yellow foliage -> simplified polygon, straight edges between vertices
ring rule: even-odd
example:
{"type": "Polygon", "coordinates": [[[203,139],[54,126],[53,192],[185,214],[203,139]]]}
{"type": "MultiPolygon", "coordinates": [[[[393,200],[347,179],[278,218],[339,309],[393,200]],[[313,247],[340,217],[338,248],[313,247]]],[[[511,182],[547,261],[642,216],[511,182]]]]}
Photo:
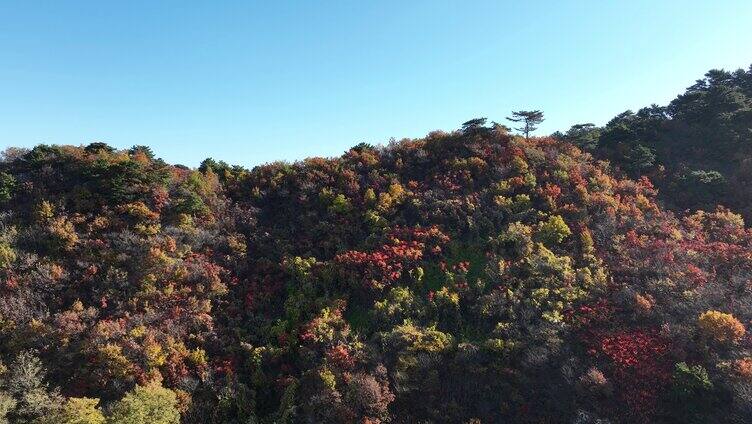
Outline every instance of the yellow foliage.
{"type": "Polygon", "coordinates": [[[45,200],[40,203],[37,207],[35,211],[36,218],[41,222],[45,222],[53,218],[54,214],[54,209],[53,205],[49,202],[45,200]]]}
{"type": "Polygon", "coordinates": [[[191,350],[188,355],[188,360],[192,363],[197,366],[203,366],[207,364],[207,354],[203,349],[197,348],[198,349],[191,350]]]}
{"type": "Polygon", "coordinates": [[[193,217],[189,214],[184,213],[180,213],[177,218],[177,223],[178,227],[184,230],[192,230],[195,228],[194,225],[193,217]]]}
{"type": "Polygon", "coordinates": [[[59,246],[64,250],[70,250],[79,242],[79,238],[72,223],[62,218],[51,220],[47,228],[48,231],[53,237],[59,246]]]}
{"type": "Polygon", "coordinates": [[[163,351],[162,346],[155,342],[151,342],[146,344],[144,348],[144,354],[146,358],[146,362],[149,368],[156,368],[161,366],[165,364],[167,357],[163,351]]]}
{"type": "Polygon", "coordinates": [[[377,206],[377,210],[383,212],[389,210],[392,205],[394,201],[392,197],[389,193],[380,193],[378,202],[377,206]]]}
{"type": "Polygon", "coordinates": [[[448,287],[444,286],[437,292],[435,293],[435,297],[437,301],[443,303],[455,306],[459,306],[459,302],[460,298],[458,293],[449,291],[448,287]]]}
{"type": "Polygon", "coordinates": [[[335,376],[332,371],[328,368],[325,367],[319,371],[319,376],[325,386],[332,390],[336,389],[336,380],[335,376]]]}
{"type": "Polygon", "coordinates": [[[403,199],[405,195],[405,191],[402,186],[398,183],[395,183],[390,185],[388,191],[390,195],[395,201],[399,201],[403,199]]]}
{"type": "Polygon", "coordinates": [[[560,243],[571,234],[571,230],[560,215],[554,215],[549,217],[547,221],[538,223],[536,236],[546,244],[553,245],[560,243]]]}
{"type": "Polygon", "coordinates": [[[484,347],[488,350],[492,352],[499,353],[505,353],[509,351],[510,345],[502,339],[496,338],[488,338],[484,343],[484,347]]]}
{"type": "Polygon", "coordinates": [[[368,188],[365,193],[364,196],[364,200],[366,204],[371,205],[376,201],[376,196],[375,192],[372,188],[368,188]]]}
{"type": "Polygon", "coordinates": [[[147,205],[140,201],[123,205],[118,208],[121,212],[126,214],[137,220],[146,221],[154,221],[159,219],[159,214],[149,209],[147,205]]]}
{"type": "Polygon", "coordinates": [[[60,412],[50,421],[59,424],[104,424],[106,420],[102,412],[98,406],[99,399],[85,398],[69,398],[63,406],[60,412]]]}
{"type": "Polygon", "coordinates": [[[40,334],[44,333],[46,329],[46,328],[45,324],[41,321],[36,319],[37,318],[33,318],[30,322],[29,325],[30,329],[33,333],[40,334]]]}
{"type": "Polygon", "coordinates": [[[237,255],[242,256],[247,253],[247,245],[241,234],[237,234],[228,236],[227,240],[228,246],[233,253],[237,255]]]}
{"type": "Polygon", "coordinates": [[[523,158],[519,156],[515,156],[512,160],[511,164],[513,169],[518,173],[520,174],[524,174],[528,172],[529,168],[528,164],[523,158]]]}
{"type": "Polygon", "coordinates": [[[408,344],[408,350],[435,353],[444,351],[452,345],[453,340],[451,335],[437,330],[433,327],[423,328],[417,327],[407,320],[403,325],[395,327],[392,333],[394,337],[408,344]]]}
{"type": "Polygon", "coordinates": [[[73,304],[71,308],[74,312],[82,312],[84,309],[83,303],[81,301],[77,299],[73,304]]]}
{"type": "Polygon", "coordinates": [[[110,224],[109,220],[107,217],[103,216],[97,216],[91,221],[90,226],[92,231],[96,231],[101,230],[107,228],[110,224]]]}
{"type": "Polygon", "coordinates": [[[744,336],[746,331],[743,324],[731,314],[724,313],[713,310],[709,310],[700,315],[698,319],[698,325],[701,333],[707,337],[712,339],[720,343],[733,343],[738,341],[744,336]]]}
{"type": "Polygon", "coordinates": [[[594,254],[594,243],[591,232],[587,228],[580,233],[580,241],[582,249],[583,254],[594,254]]]}
{"type": "Polygon", "coordinates": [[[139,223],[134,226],[134,231],[138,234],[146,236],[150,236],[158,234],[161,229],[161,225],[157,223],[153,224],[149,224],[139,223]]]}
{"type": "Polygon", "coordinates": [[[6,268],[10,266],[16,259],[16,254],[14,250],[6,243],[0,242],[0,268],[6,268]]]}
{"type": "Polygon", "coordinates": [[[130,331],[130,335],[135,338],[139,338],[143,337],[146,333],[146,327],[142,325],[140,325],[135,327],[130,331]]]}
{"type": "Polygon", "coordinates": [[[106,366],[109,371],[115,376],[120,377],[125,377],[129,375],[132,365],[122,352],[121,346],[109,343],[104,346],[101,346],[98,350],[98,357],[106,366]]]}

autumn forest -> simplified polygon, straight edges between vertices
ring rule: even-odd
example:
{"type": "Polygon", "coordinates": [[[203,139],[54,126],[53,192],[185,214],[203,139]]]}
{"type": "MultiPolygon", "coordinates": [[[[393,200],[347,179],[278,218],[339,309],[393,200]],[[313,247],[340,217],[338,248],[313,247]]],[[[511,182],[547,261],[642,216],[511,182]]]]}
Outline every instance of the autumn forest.
{"type": "Polygon", "coordinates": [[[507,118],[469,120],[458,129],[380,145],[358,144],[339,157],[270,163],[250,169],[207,158],[197,169],[166,163],[146,145],[120,151],[104,143],[7,148],[0,162],[0,423],[128,424],[213,423],[746,423],[752,421],[752,103],[752,68],[735,71],[712,70],[668,104],[623,112],[601,127],[586,122],[544,137],[534,129],[544,112],[519,111],[507,118]]]}

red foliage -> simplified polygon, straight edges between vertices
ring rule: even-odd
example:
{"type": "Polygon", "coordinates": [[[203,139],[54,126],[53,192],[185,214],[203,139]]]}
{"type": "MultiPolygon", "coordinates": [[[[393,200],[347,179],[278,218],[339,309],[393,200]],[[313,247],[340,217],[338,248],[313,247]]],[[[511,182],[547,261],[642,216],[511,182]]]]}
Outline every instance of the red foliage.
{"type": "Polygon", "coordinates": [[[449,241],[448,237],[440,231],[436,226],[428,228],[399,228],[391,232],[387,238],[387,242],[371,252],[363,252],[355,250],[348,251],[336,256],[334,261],[358,277],[365,287],[379,289],[391,285],[400,279],[405,269],[409,269],[422,260],[427,253],[436,255],[442,252],[441,247],[449,241]]]}
{"type": "Polygon", "coordinates": [[[355,359],[351,355],[349,349],[344,345],[340,344],[331,348],[327,350],[326,355],[327,359],[341,368],[346,369],[352,369],[355,364],[355,359]]]}
{"type": "Polygon", "coordinates": [[[221,358],[215,361],[213,367],[215,372],[220,375],[232,375],[236,372],[237,368],[237,362],[236,358],[232,357],[224,357],[226,358],[221,358]]]}
{"type": "Polygon", "coordinates": [[[616,308],[605,299],[600,299],[592,303],[584,305],[565,311],[565,321],[574,325],[580,326],[582,328],[586,328],[595,324],[608,323],[612,318],[616,308]]]}
{"type": "Polygon", "coordinates": [[[655,330],[634,329],[604,333],[596,336],[592,351],[607,358],[612,366],[614,381],[621,399],[641,417],[649,417],[654,411],[659,395],[671,381],[671,369],[673,362],[669,354],[670,349],[669,342],[655,330]]]}
{"type": "Polygon", "coordinates": [[[9,290],[13,290],[14,289],[18,286],[18,282],[14,275],[10,273],[7,273],[9,274],[5,276],[4,281],[4,288],[9,290]]]}
{"type": "Polygon", "coordinates": [[[279,269],[267,264],[262,264],[256,267],[254,275],[258,278],[246,283],[244,302],[246,308],[253,310],[277,297],[277,295],[284,286],[285,276],[279,269]]]}
{"type": "Polygon", "coordinates": [[[550,198],[555,200],[556,199],[560,196],[562,192],[561,188],[557,185],[553,184],[549,184],[547,183],[545,187],[544,187],[542,191],[545,196],[550,197],[550,198]]]}
{"type": "Polygon", "coordinates": [[[696,286],[704,286],[707,282],[707,274],[697,266],[693,264],[688,264],[686,271],[687,276],[694,282],[696,286]]]}

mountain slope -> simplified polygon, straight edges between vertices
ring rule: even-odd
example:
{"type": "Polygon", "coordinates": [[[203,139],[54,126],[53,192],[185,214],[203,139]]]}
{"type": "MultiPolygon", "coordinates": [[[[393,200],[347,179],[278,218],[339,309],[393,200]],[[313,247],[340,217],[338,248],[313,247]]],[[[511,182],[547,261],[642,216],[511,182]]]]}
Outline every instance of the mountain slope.
{"type": "Polygon", "coordinates": [[[736,71],[712,70],[666,106],[651,105],[636,112],[627,111],[615,117],[602,129],[589,124],[574,126],[566,133],[558,136],[593,152],[597,157],[607,159],[634,178],[644,175],[649,176],[660,190],[661,201],[674,210],[697,209],[712,210],[719,204],[732,208],[748,219],[752,217],[752,184],[752,167],[750,161],[752,154],[752,66],[747,70],[740,69],[736,71]]]}
{"type": "MultiPolygon", "coordinates": [[[[47,367],[47,381],[66,397],[97,397],[113,417],[125,415],[122,397],[161,386],[169,388],[164,408],[180,411],[183,422],[605,422],[687,422],[746,422],[752,417],[750,339],[745,330],[751,318],[752,235],[739,216],[725,209],[677,217],[656,205],[656,191],[648,180],[615,179],[607,165],[568,143],[548,138],[526,140],[508,135],[502,127],[487,128],[476,122],[452,133],[437,132],[381,148],[360,144],[339,158],[270,164],[247,170],[207,160],[198,172],[167,165],[142,146],[122,153],[97,144],[85,148],[40,146],[30,151],[10,151],[0,165],[2,202],[0,218],[0,349],[7,364],[31,350],[47,367]]],[[[7,413],[12,420],[59,413],[61,401],[51,395],[47,411],[32,411],[20,402],[7,413]]],[[[6,396],[21,399],[4,382],[6,396]]]]}

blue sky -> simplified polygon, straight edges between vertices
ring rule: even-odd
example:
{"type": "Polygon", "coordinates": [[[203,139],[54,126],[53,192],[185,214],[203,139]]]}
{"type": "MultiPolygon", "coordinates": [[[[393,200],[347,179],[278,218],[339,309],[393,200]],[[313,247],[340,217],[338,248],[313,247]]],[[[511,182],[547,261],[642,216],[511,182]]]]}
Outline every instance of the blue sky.
{"type": "Polygon", "coordinates": [[[655,103],[664,104],[711,68],[747,68],[752,62],[752,1],[725,1],[359,1],[223,1],[211,2],[169,1],[14,1],[0,2],[0,148],[39,144],[85,144],[100,140],[120,148],[146,143],[166,161],[194,166],[208,156],[248,167],[273,160],[337,155],[358,142],[385,143],[391,138],[419,137],[434,129],[452,130],[468,119],[481,116],[500,121],[514,109],[542,109],[548,118],[538,133],[549,133],[583,121],[602,124],[619,112],[655,103]]]}

